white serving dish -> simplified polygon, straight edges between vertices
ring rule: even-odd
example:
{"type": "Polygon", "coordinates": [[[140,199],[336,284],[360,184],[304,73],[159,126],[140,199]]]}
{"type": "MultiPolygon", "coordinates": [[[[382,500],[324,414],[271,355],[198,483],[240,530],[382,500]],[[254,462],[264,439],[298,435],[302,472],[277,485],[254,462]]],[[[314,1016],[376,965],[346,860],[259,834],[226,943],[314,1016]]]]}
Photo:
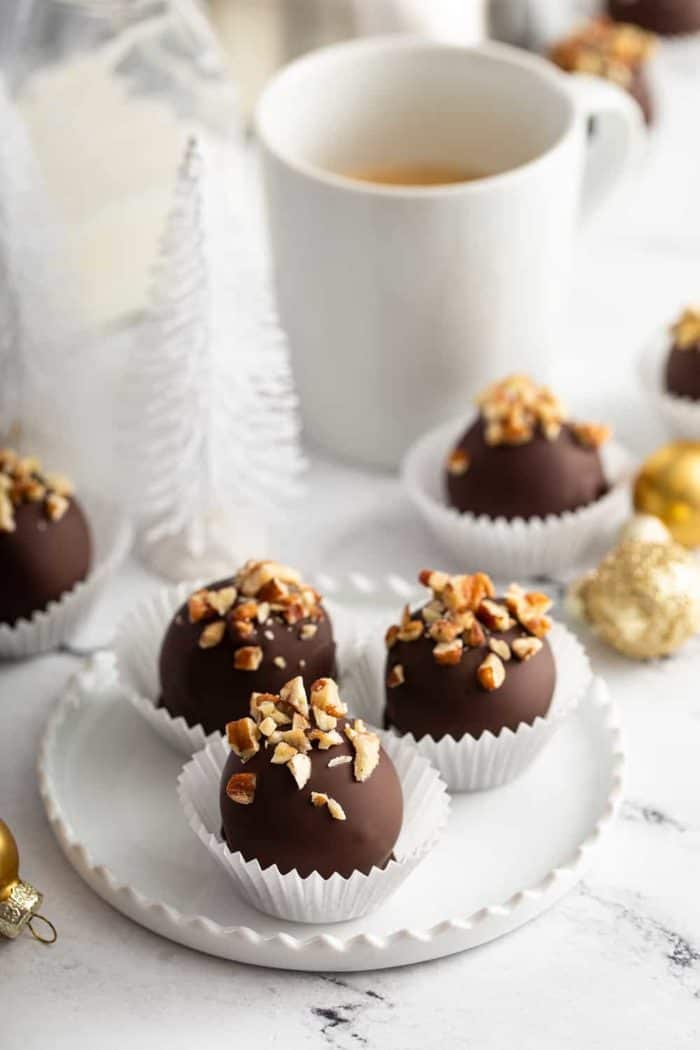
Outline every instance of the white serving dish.
{"type": "Polygon", "coordinates": [[[404,965],[460,952],[510,932],[547,909],[577,883],[609,829],[621,799],[624,756],[615,708],[604,682],[596,678],[584,699],[539,758],[518,780],[502,789],[454,798],[448,828],[434,851],[388,902],[370,916],[343,924],[310,926],[279,921],[250,908],[232,892],[229,879],[191,833],[175,792],[182,758],[148,729],[118,688],[111,654],[92,660],[71,683],[51,715],[41,746],[38,767],[40,790],[51,825],[68,860],[87,883],[112,906],[154,932],[202,952],[251,964],[298,970],[353,971],[404,965]]]}

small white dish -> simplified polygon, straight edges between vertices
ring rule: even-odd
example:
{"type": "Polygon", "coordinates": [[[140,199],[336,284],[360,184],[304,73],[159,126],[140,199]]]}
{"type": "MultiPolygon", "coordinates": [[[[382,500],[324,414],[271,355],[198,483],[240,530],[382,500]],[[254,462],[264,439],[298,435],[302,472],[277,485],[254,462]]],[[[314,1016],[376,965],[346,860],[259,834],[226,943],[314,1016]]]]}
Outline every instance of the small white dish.
{"type": "Polygon", "coordinates": [[[76,676],[52,712],[43,737],[38,764],[39,787],[50,823],[69,862],[89,885],[112,906],[150,930],[199,951],[255,965],[311,971],[357,971],[409,964],[458,952],[492,940],[528,922],[560,899],[582,876],[611,827],[623,793],[624,754],[615,708],[604,681],[595,678],[585,697],[541,755],[516,782],[498,790],[453,798],[449,823],[441,841],[399,890],[370,916],[342,924],[309,926],[274,919],[252,908],[233,891],[228,875],[206,854],[188,826],[175,792],[182,759],[144,727],[117,684],[112,656],[102,654],[76,676]]]}
{"type": "Polygon", "coordinates": [[[422,436],[409,450],[402,463],[401,474],[404,487],[412,503],[430,530],[466,571],[484,571],[499,579],[523,579],[558,575],[581,564],[585,558],[608,549],[629,512],[630,501],[628,487],[634,465],[631,455],[618,443],[610,440],[601,450],[605,475],[611,487],[608,493],[593,503],[576,511],[541,518],[508,520],[461,513],[448,505],[444,488],[444,469],[448,453],[476,416],[440,425],[422,436]]]}
{"type": "Polygon", "coordinates": [[[79,583],[58,600],[50,603],[46,609],[35,612],[30,618],[20,620],[14,625],[0,624],[0,660],[22,659],[53,650],[68,640],[88,614],[103,587],[129,551],[133,537],[132,526],[122,510],[111,501],[82,493],[81,500],[89,525],[93,546],[92,566],[85,580],[79,583]]]}

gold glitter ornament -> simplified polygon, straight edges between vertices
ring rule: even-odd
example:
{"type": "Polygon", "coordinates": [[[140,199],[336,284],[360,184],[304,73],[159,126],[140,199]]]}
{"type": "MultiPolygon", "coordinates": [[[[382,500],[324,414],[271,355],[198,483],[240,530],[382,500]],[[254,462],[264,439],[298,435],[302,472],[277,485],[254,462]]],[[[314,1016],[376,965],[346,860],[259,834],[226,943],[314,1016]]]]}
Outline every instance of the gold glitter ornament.
{"type": "Polygon", "coordinates": [[[659,449],[646,460],[637,477],[634,488],[634,503],[637,511],[656,516],[667,526],[675,540],[687,547],[692,548],[700,546],[700,442],[681,442],[670,444],[659,449]]]}
{"type": "Polygon", "coordinates": [[[36,888],[20,879],[19,872],[19,855],[17,845],[11,830],[5,822],[0,819],[0,936],[15,940],[26,926],[35,939],[47,944],[55,943],[57,935],[55,929],[48,919],[37,913],[44,897],[36,888]],[[38,932],[33,926],[38,921],[44,923],[48,929],[48,934],[38,932]]]}
{"type": "Polygon", "coordinates": [[[637,660],[651,659],[671,654],[700,630],[700,573],[692,556],[679,544],[648,542],[633,539],[625,541],[607,555],[598,567],[575,585],[574,599],[582,615],[601,638],[621,653],[637,660]]]}

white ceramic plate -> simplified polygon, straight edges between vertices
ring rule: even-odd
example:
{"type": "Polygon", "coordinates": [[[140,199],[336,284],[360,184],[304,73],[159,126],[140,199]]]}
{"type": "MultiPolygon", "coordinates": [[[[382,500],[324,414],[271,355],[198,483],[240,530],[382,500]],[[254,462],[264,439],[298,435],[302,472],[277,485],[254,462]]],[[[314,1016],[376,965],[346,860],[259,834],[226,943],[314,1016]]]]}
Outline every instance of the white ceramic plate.
{"type": "Polygon", "coordinates": [[[111,905],[145,927],[191,948],[237,961],[288,969],[337,971],[372,969],[415,963],[468,949],[514,930],[552,905],[578,881],[610,825],[622,796],[623,753],[615,709],[604,683],[596,678],[580,706],[522,778],[499,790],[454,798],[449,826],[438,846],[388,903],[365,918],[329,927],[282,923],[249,907],[232,893],[230,881],[189,829],[175,790],[182,760],[145,725],[118,688],[111,655],[101,655],[77,675],[50,717],[39,757],[39,785],[50,822],[69,861],[90,886],[111,905]]]}

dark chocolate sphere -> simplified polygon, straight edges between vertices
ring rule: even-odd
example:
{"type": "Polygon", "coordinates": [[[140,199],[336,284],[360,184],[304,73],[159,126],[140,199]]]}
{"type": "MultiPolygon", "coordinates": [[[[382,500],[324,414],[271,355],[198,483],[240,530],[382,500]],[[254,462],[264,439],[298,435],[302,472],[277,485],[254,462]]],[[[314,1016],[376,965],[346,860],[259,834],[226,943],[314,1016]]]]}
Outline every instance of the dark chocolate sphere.
{"type": "MultiPolygon", "coordinates": [[[[459,663],[452,666],[442,666],[435,662],[433,651],[436,642],[425,636],[413,641],[397,641],[387,654],[387,677],[393,667],[400,665],[403,670],[403,683],[386,689],[386,725],[402,732],[411,732],[416,739],[428,735],[437,740],[448,735],[458,739],[467,734],[477,739],[487,730],[496,735],[505,727],[515,731],[521,722],[531,724],[537,716],[544,716],[549,709],[555,686],[556,672],[551,648],[545,638],[539,653],[524,662],[512,658],[505,665],[505,679],[501,687],[489,692],[479,682],[477,670],[490,652],[488,644],[464,649],[459,663]]],[[[511,644],[515,639],[527,637],[527,633],[519,625],[504,631],[492,631],[491,637],[511,644]]],[[[420,614],[417,610],[413,615],[417,620],[420,614]]]]}
{"type": "Polygon", "coordinates": [[[87,576],[91,562],[91,537],[84,513],[76,500],[70,497],[65,511],[58,520],[49,520],[44,502],[21,503],[14,507],[14,531],[0,531],[0,623],[12,625],[22,618],[29,618],[36,611],[45,609],[49,603],[59,599],[87,576]]]}
{"type": "Polygon", "coordinates": [[[616,21],[632,23],[663,35],[688,34],[700,30],[700,0],[608,0],[608,12],[616,21]]]}
{"type": "Polygon", "coordinates": [[[669,392],[678,396],[700,401],[700,341],[694,346],[682,349],[676,346],[672,347],[667,359],[666,370],[666,387],[669,392]]]}
{"type": "Polygon", "coordinates": [[[456,474],[447,469],[445,477],[449,504],[461,512],[506,519],[544,517],[578,509],[591,503],[609,491],[598,449],[580,442],[569,425],[563,425],[557,437],[550,441],[538,430],[527,443],[490,445],[485,440],[485,421],[480,417],[466,432],[455,447],[468,456],[468,467],[464,473],[456,474]]]}
{"type": "MultiPolygon", "coordinates": [[[[306,616],[291,624],[273,612],[263,624],[253,620],[251,633],[245,638],[240,636],[233,621],[227,615],[222,640],[212,647],[202,648],[202,634],[212,621],[191,622],[186,602],[176,613],[167,630],[161,648],[159,664],[161,688],[161,704],[175,717],[182,716],[189,726],[202,725],[204,732],[223,731],[227,723],[248,714],[251,692],[277,693],[292,676],[301,675],[307,688],[318,678],[334,677],[336,672],[336,650],[330,618],[321,605],[319,619],[312,619],[306,616]],[[261,650],[261,661],[256,669],[245,670],[235,667],[235,652],[244,647],[261,650]]],[[[233,584],[234,577],[210,585],[209,589],[215,591],[233,584]]]]}
{"type": "MultiPolygon", "coordinates": [[[[221,781],[220,803],[224,838],[232,851],[239,851],[247,861],[257,860],[263,869],[276,864],[282,873],[296,870],[303,878],[315,871],[326,879],[336,872],[347,879],[356,869],[366,874],[374,867],[383,868],[390,859],[402,826],[403,802],[400,782],[392,761],[381,748],[378,765],[367,780],[359,782],[354,778],[352,762],[329,766],[329,761],[341,756],[355,757],[353,747],[343,734],[342,742],[327,751],[314,748],[308,752],[311,763],[311,777],[301,790],[285,765],[271,763],[269,751],[262,749],[244,764],[233,751],[228,758],[221,781]],[[225,792],[231,776],[240,773],[253,774],[256,778],[254,801],[249,806],[234,802],[225,792]],[[334,820],[326,807],[317,808],[310,801],[311,791],[326,794],[342,806],[346,820],[334,820]]],[[[344,722],[340,721],[337,726],[341,733],[344,722]]]]}

